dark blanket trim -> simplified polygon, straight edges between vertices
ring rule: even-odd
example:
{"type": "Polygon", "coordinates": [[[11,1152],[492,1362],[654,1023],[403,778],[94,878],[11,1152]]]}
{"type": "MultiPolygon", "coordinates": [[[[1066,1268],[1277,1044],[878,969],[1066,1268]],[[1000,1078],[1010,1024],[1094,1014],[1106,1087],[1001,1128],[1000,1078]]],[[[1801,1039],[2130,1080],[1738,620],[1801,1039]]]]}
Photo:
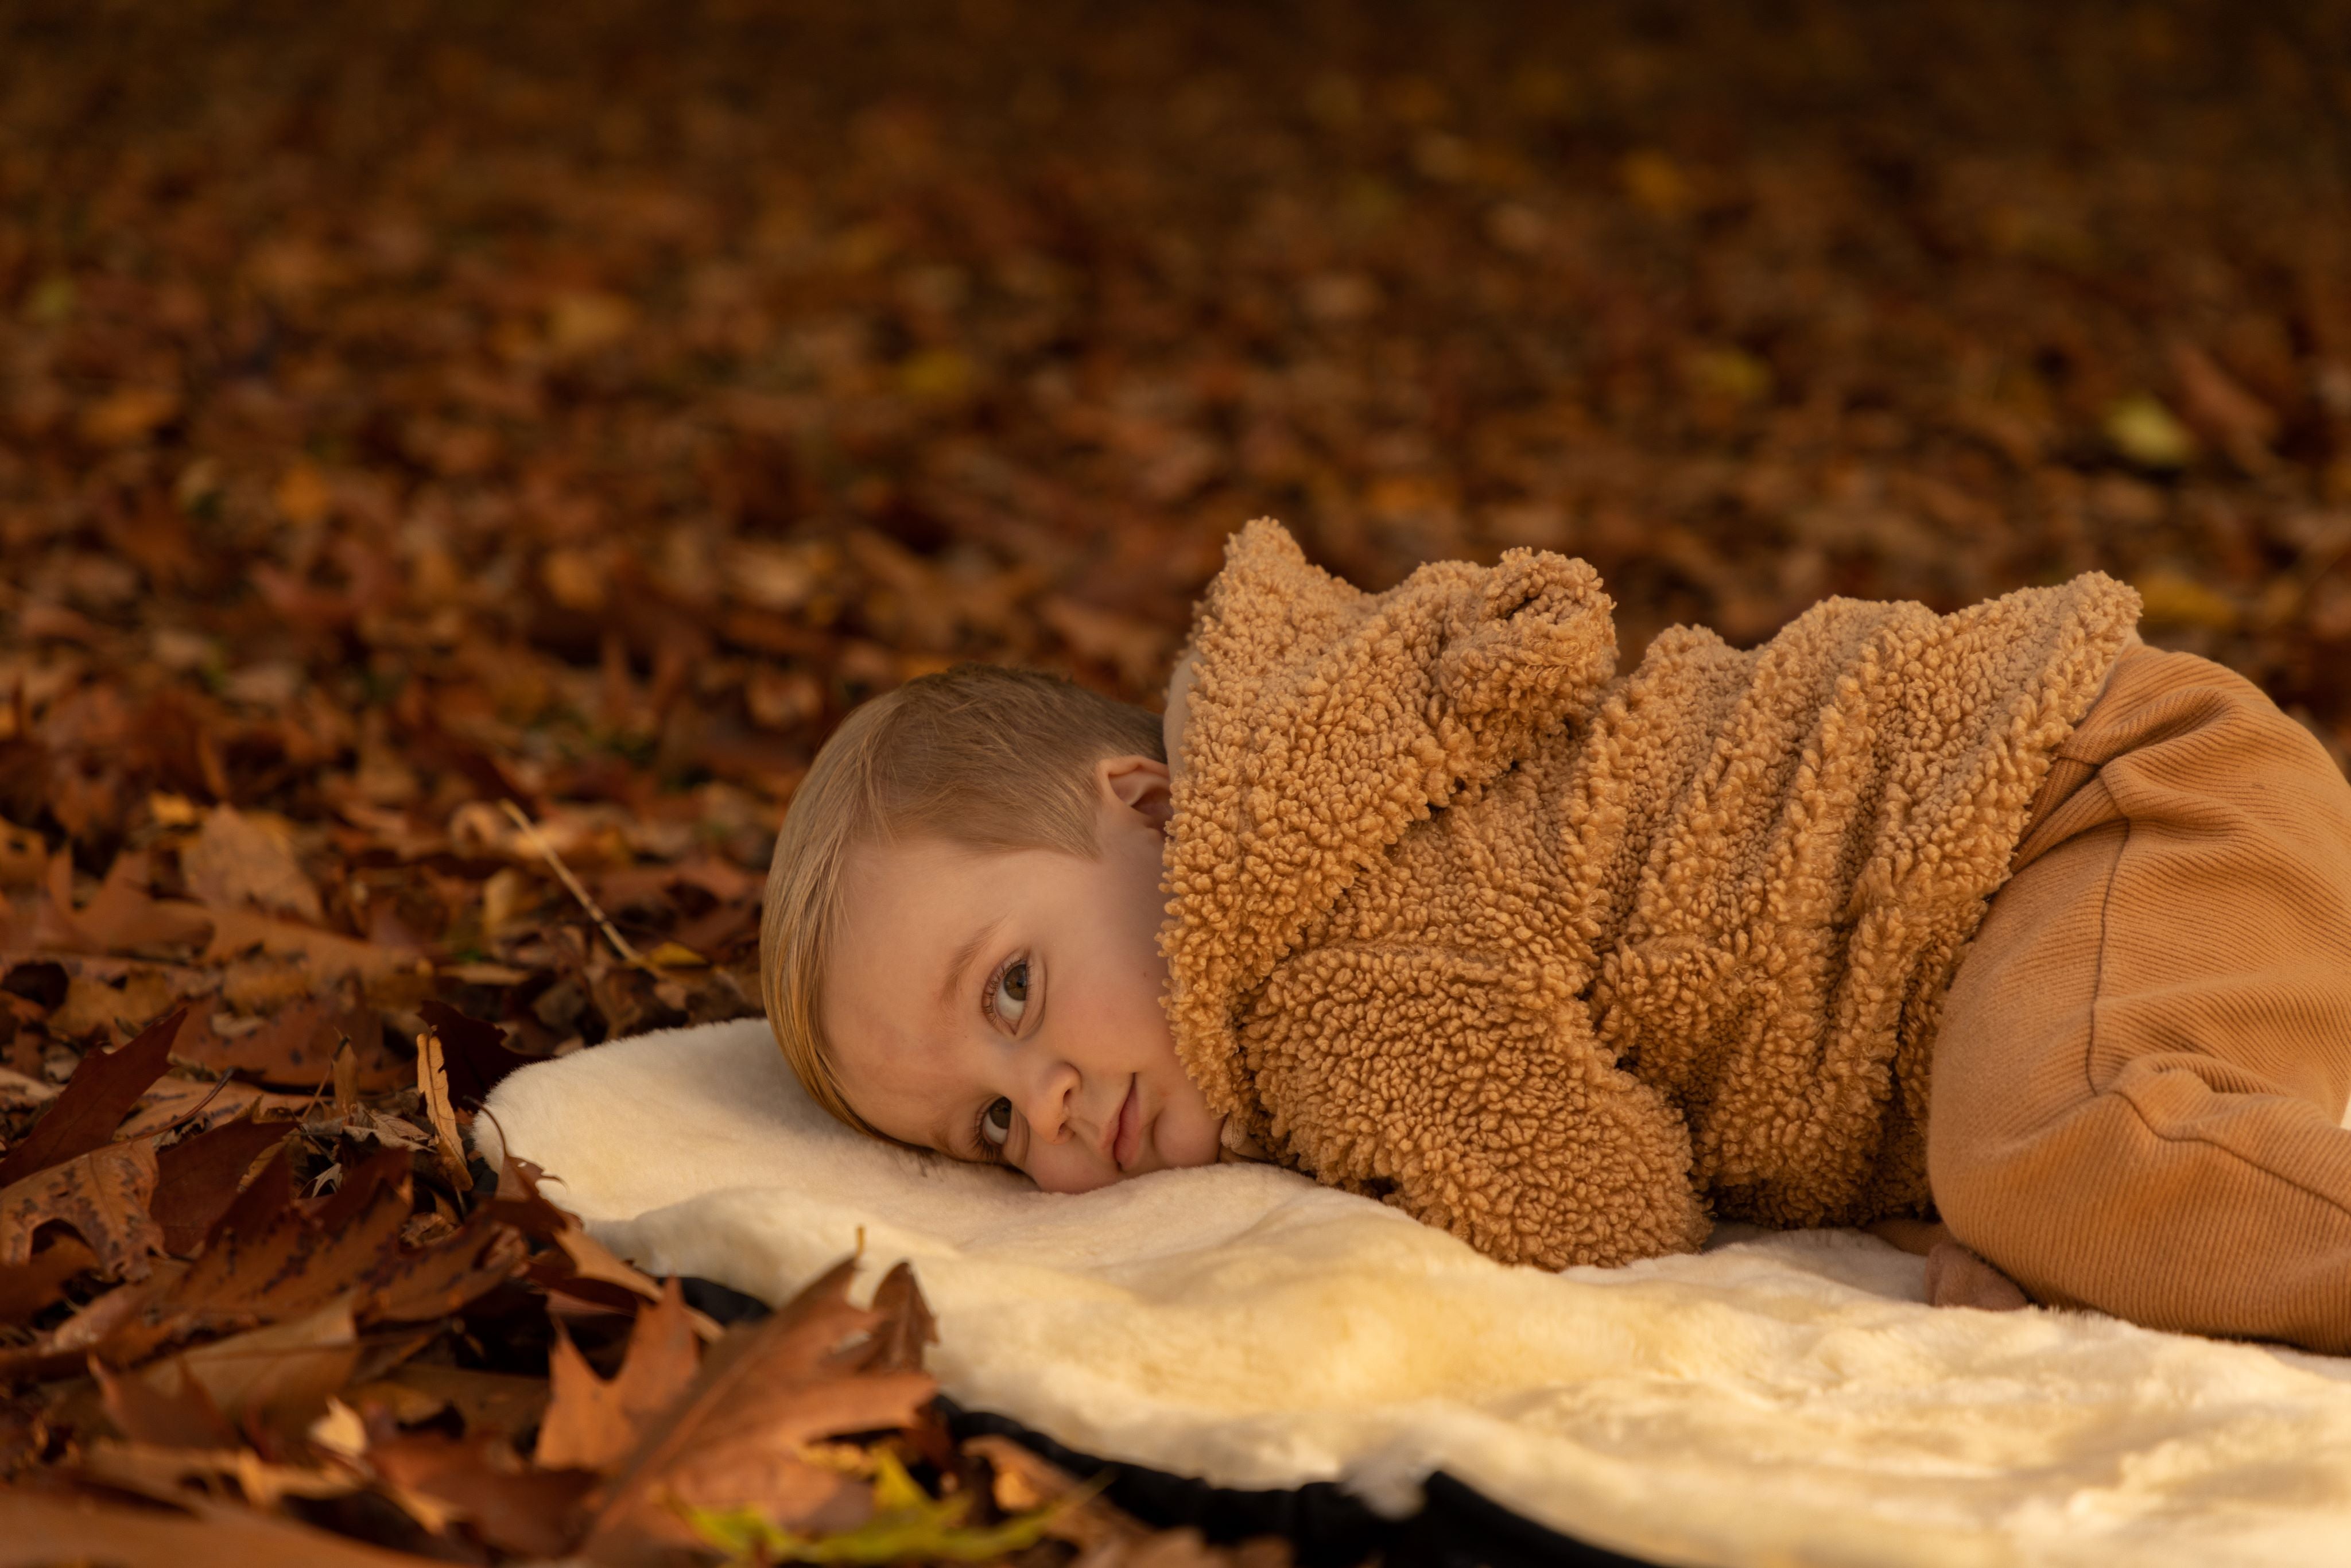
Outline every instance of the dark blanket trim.
{"type": "MultiPolygon", "coordinates": [[[[1196,1528],[1211,1542],[1230,1543],[1254,1536],[1279,1535],[1290,1542],[1301,1568],[1349,1568],[1376,1554],[1385,1568],[1656,1568],[1646,1561],[1593,1546],[1518,1516],[1443,1471],[1427,1478],[1422,1511],[1404,1521],[1385,1520],[1333,1482],[1315,1482],[1292,1490],[1217,1489],[1199,1479],[1080,1454],[1008,1416],[965,1408],[943,1396],[935,1403],[956,1440],[985,1434],[1007,1437],[1073,1475],[1091,1477],[1110,1472],[1107,1494],[1117,1505],[1156,1529],[1196,1528]]],[[[705,1280],[686,1277],[681,1283],[687,1303],[725,1324],[766,1316],[769,1309],[757,1299],[705,1280]]]]}

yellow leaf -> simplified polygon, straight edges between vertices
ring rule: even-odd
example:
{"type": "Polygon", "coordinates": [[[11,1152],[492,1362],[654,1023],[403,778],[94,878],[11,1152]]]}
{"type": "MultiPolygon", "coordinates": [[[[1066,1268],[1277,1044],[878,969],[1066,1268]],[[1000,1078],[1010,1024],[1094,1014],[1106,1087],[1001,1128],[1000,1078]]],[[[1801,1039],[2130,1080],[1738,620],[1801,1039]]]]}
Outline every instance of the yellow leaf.
{"type": "Polygon", "coordinates": [[[2193,435],[2160,401],[2146,393],[2136,393],[2118,402],[2108,410],[2105,423],[2105,434],[2118,452],[2133,462],[2150,468],[2174,468],[2182,466],[2195,455],[2197,448],[2193,435]]]}
{"type": "Polygon", "coordinates": [[[2143,597],[2145,620],[2151,625],[2194,625],[2225,631],[2236,626],[2240,614],[2235,604],[2216,591],[2179,572],[2158,569],[2141,577],[2134,584],[2143,597]]]}
{"type": "Polygon", "coordinates": [[[648,960],[655,966],[668,967],[691,967],[706,966],[709,959],[674,940],[664,942],[647,955],[648,960]]]}
{"type": "Polygon", "coordinates": [[[150,792],[148,802],[151,814],[158,827],[181,828],[196,825],[202,818],[202,811],[193,802],[180,794],[159,792],[150,792]]]}

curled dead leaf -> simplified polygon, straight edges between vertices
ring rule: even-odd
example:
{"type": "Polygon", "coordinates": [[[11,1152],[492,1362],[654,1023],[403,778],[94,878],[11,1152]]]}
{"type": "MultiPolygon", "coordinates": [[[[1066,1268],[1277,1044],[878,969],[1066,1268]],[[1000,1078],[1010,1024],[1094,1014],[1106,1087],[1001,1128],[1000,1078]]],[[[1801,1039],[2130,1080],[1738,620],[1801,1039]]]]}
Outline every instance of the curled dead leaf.
{"type": "Polygon", "coordinates": [[[473,1181],[451,1103],[442,1043],[436,1033],[428,1029],[418,1040],[417,1076],[418,1089],[434,1130],[435,1155],[447,1179],[459,1194],[472,1189],[473,1181]]]}

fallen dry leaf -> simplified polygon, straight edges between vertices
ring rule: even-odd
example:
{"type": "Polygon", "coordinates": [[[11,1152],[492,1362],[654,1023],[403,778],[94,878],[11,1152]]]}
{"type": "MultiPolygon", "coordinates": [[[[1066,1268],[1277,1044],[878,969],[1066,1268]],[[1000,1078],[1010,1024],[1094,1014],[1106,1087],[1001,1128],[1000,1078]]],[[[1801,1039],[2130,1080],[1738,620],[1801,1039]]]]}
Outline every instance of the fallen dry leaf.
{"type": "Polygon", "coordinates": [[[453,1439],[435,1434],[414,1434],[370,1446],[365,1461],[404,1492],[419,1493],[444,1506],[454,1517],[469,1521],[489,1543],[507,1551],[541,1558],[560,1555],[578,1539],[583,1521],[580,1504],[599,1481],[594,1471],[533,1468],[521,1462],[501,1437],[486,1435],[453,1439]]]}
{"type": "Polygon", "coordinates": [[[437,1034],[429,1029],[418,1039],[417,1086],[434,1134],[434,1154],[451,1185],[460,1193],[469,1191],[474,1184],[452,1106],[442,1044],[437,1034]]]}
{"type": "Polygon", "coordinates": [[[436,1000],[428,1000],[421,1005],[419,1011],[442,1042],[451,1103],[455,1111],[470,1113],[507,1075],[534,1060],[507,1047],[507,1031],[436,1000]]]}
{"type": "Polygon", "coordinates": [[[287,1497],[320,1499],[344,1496],[362,1489],[364,1482],[347,1469],[298,1467],[269,1463],[252,1449],[231,1445],[215,1448],[164,1447],[101,1440],[91,1443],[69,1473],[161,1502],[195,1502],[191,1484],[234,1481],[248,1504],[257,1509],[274,1509],[287,1497]]]}
{"type": "Polygon", "coordinates": [[[202,1011],[175,1048],[177,1054],[211,1071],[244,1073],[261,1082],[309,1091],[332,1078],[339,1051],[345,1040],[352,1043],[354,1087],[362,1092],[373,1092],[414,1080],[413,1065],[386,1048],[378,1009],[329,994],[303,999],[282,1008],[256,1026],[224,1034],[225,1015],[202,1011]]]}
{"type": "Polygon", "coordinates": [[[551,1398],[551,1384],[545,1378],[410,1360],[381,1380],[353,1386],[344,1396],[356,1406],[381,1405],[402,1425],[415,1425],[448,1408],[456,1412],[467,1434],[492,1433],[513,1437],[539,1423],[551,1398]]]}
{"type": "Polygon", "coordinates": [[[173,1358],[139,1371],[115,1371],[93,1356],[89,1370],[99,1385],[107,1416],[124,1437],[134,1443],[155,1447],[190,1448],[231,1448],[236,1445],[236,1434],[201,1379],[193,1375],[183,1358],[173,1358]]]}
{"type": "Polygon", "coordinates": [[[173,1129],[189,1138],[243,1116],[272,1115],[283,1119],[301,1111],[308,1103],[306,1097],[269,1093],[237,1081],[192,1079],[167,1075],[150,1087],[129,1119],[118,1129],[117,1137],[131,1138],[173,1129]]]}
{"type": "Polygon", "coordinates": [[[324,1410],[328,1397],[348,1383],[360,1357],[353,1302],[348,1295],[308,1313],[203,1344],[182,1354],[178,1361],[228,1420],[244,1427],[266,1427],[286,1434],[302,1430],[324,1410]]]}
{"type": "MultiPolygon", "coordinates": [[[[204,908],[212,935],[202,958],[207,964],[220,964],[251,951],[303,959],[316,984],[322,988],[350,977],[375,983],[423,962],[414,951],[350,936],[235,907],[204,908]]],[[[194,910],[204,906],[178,905],[194,910]]]]}
{"type": "Polygon", "coordinates": [[[36,936],[42,946],[69,952],[105,953],[172,946],[201,938],[209,927],[208,918],[196,906],[152,898],[149,886],[149,858],[143,851],[122,852],[113,862],[89,904],[77,909],[71,898],[71,855],[61,851],[51,860],[36,936]]]}
{"type": "Polygon", "coordinates": [[[696,1340],[676,1281],[671,1280],[657,1304],[638,1312],[622,1367],[610,1382],[599,1376],[559,1328],[550,1357],[549,1378],[552,1395],[534,1452],[535,1461],[543,1466],[606,1471],[636,1451],[647,1425],[681,1394],[692,1379],[699,1363],[696,1340]]]}
{"type": "MultiPolygon", "coordinates": [[[[137,1334],[141,1312],[176,1284],[186,1266],[174,1259],[160,1260],[145,1280],[100,1293],[30,1343],[0,1351],[0,1379],[45,1378],[76,1375],[84,1370],[88,1356],[117,1339],[137,1334]]],[[[116,1354],[109,1358],[120,1364],[136,1358],[130,1354],[116,1354]]]]}
{"type": "Polygon", "coordinates": [[[223,804],[207,810],[197,836],[181,849],[181,866],[189,889],[200,902],[217,909],[249,904],[317,924],[325,918],[318,890],[301,870],[285,828],[223,804]]]}
{"type": "Polygon", "coordinates": [[[41,835],[0,818],[0,889],[37,885],[47,873],[48,858],[41,835]]]}
{"type": "Polygon", "coordinates": [[[71,976],[65,1002],[51,1013],[47,1022],[49,1031],[62,1038],[79,1038],[104,1032],[134,1033],[140,1025],[168,1010],[179,995],[170,977],[158,969],[140,966],[111,981],[87,973],[71,976]]]}
{"type": "Polygon", "coordinates": [[[285,1192],[283,1145],[259,1177],[229,1206],[203,1250],[168,1289],[149,1296],[131,1319],[109,1332],[102,1351],[111,1360],[134,1363],[170,1343],[196,1334],[239,1331],[308,1316],[365,1285],[397,1253],[399,1231],[410,1210],[404,1156],[392,1154],[369,1162],[351,1174],[344,1190],[314,1216],[289,1203],[266,1210],[262,1204],[285,1192]]]}
{"type": "Polygon", "coordinates": [[[93,1051],[84,1056],[62,1093],[44,1112],[29,1135],[0,1156],[0,1189],[47,1166],[107,1145],[141,1097],[168,1067],[170,1051],[185,1016],[183,1009],[154,1021],[127,1044],[110,1051],[93,1051]]]}
{"type": "Polygon", "coordinates": [[[47,1224],[60,1224],[74,1229],[94,1251],[104,1273],[123,1280],[141,1280],[150,1272],[152,1254],[162,1249],[164,1236],[148,1210],[157,1178],[157,1158],[152,1138],[105,1146],[47,1167],[0,1190],[0,1265],[20,1267],[32,1261],[34,1235],[47,1224]]]}
{"type": "MultiPolygon", "coordinates": [[[[686,1394],[653,1426],[599,1509],[586,1548],[590,1555],[625,1561],[694,1539],[675,1511],[680,1507],[748,1508],[788,1531],[844,1529],[862,1519],[871,1501],[852,1478],[800,1458],[800,1446],[840,1434],[910,1427],[936,1387],[933,1378],[916,1370],[871,1370],[883,1347],[904,1340],[880,1311],[850,1305],[846,1292],[857,1267],[853,1257],[834,1267],[770,1318],[722,1340],[686,1394]]],[[[904,1312],[919,1296],[903,1289],[893,1296],[904,1312]]]]}
{"type": "Polygon", "coordinates": [[[175,1568],[416,1568],[428,1560],[382,1549],[233,1504],[190,1499],[183,1512],[130,1507],[95,1498],[16,1491],[0,1500],[0,1568],[56,1568],[57,1564],[97,1562],[169,1565],[175,1568]]]}
{"type": "Polygon", "coordinates": [[[453,1232],[420,1245],[397,1249],[379,1260],[364,1277],[360,1315],[370,1322],[421,1322],[451,1314],[517,1272],[526,1261],[527,1248],[520,1235],[486,1214],[476,1213],[453,1232]]]}
{"type": "Polygon", "coordinates": [[[37,1108],[55,1100],[60,1092],[58,1087],[9,1069],[0,1068],[0,1111],[15,1111],[37,1108]]]}
{"type": "Polygon", "coordinates": [[[75,1276],[98,1266],[98,1255],[76,1236],[53,1233],[51,1239],[26,1262],[0,1270],[0,1322],[21,1323],[28,1321],[57,1301],[61,1286],[75,1276]]]}
{"type": "Polygon", "coordinates": [[[265,1154],[284,1142],[292,1130],[290,1124],[239,1118],[178,1142],[158,1155],[159,1177],[150,1210],[162,1231],[162,1249],[176,1256],[192,1254],[236,1198],[244,1177],[265,1154]]]}

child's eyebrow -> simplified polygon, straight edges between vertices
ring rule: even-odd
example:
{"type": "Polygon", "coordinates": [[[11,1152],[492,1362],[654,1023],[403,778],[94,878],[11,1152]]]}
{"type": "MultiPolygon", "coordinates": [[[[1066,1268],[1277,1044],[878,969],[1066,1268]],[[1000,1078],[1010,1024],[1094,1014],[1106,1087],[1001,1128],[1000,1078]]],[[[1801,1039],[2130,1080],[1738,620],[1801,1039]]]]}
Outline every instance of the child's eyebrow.
{"type": "Polygon", "coordinates": [[[945,977],[938,993],[938,1006],[943,1011],[949,1007],[965,974],[980,950],[1002,922],[1000,916],[977,931],[952,955],[945,977]]]}

